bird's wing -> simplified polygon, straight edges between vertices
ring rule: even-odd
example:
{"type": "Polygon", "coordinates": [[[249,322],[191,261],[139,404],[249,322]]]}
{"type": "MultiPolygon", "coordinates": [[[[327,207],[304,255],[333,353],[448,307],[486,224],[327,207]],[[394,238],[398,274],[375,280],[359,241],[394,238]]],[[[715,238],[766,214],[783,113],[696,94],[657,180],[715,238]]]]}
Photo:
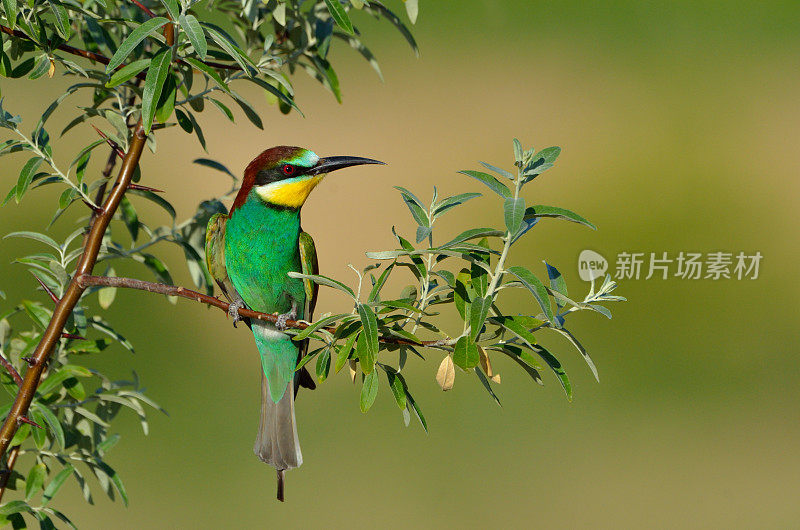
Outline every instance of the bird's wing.
{"type": "MultiPolygon", "coordinates": [[[[319,272],[317,254],[313,238],[308,233],[301,231],[299,238],[299,245],[301,265],[301,272],[306,275],[317,275],[319,272]]],[[[320,286],[314,282],[305,278],[304,283],[306,301],[303,316],[304,320],[311,321],[313,318],[313,313],[316,303],[317,293],[320,286]]]]}
{"type": "Polygon", "coordinates": [[[206,232],[206,244],[205,246],[207,267],[211,275],[216,281],[225,297],[232,302],[240,298],[231,281],[228,275],[225,260],[225,228],[229,216],[225,214],[219,213],[212,216],[209,220],[206,232]]]}
{"type": "MultiPolygon", "coordinates": [[[[301,266],[301,273],[308,275],[315,275],[319,272],[315,245],[313,239],[308,233],[301,231],[298,242],[299,246],[301,266]]],[[[312,321],[315,304],[319,285],[309,280],[305,279],[303,280],[306,297],[305,305],[303,309],[302,318],[308,321],[312,321]]],[[[313,379],[305,367],[299,371],[295,387],[295,394],[300,386],[313,390],[316,386],[313,379]]],[[[306,354],[308,347],[308,340],[303,340],[299,349],[298,362],[306,354]]]]}

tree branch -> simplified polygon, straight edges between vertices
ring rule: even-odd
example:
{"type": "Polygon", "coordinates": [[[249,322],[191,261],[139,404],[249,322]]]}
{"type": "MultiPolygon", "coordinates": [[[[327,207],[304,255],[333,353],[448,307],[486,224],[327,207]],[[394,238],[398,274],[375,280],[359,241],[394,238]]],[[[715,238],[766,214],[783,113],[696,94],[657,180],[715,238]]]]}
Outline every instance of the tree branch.
{"type": "MultiPolygon", "coordinates": [[[[180,286],[172,286],[130,278],[118,277],[92,276],[88,275],[76,276],[76,280],[84,289],[90,286],[125,288],[140,290],[170,296],[177,296],[215,307],[227,312],[230,304],[218,298],[200,293],[180,286]]],[[[396,337],[380,336],[379,341],[384,343],[391,344],[432,347],[438,348],[450,345],[447,340],[425,341],[416,342],[396,337]]],[[[245,308],[240,308],[237,313],[243,317],[276,323],[279,315],[253,311],[245,308]]],[[[310,324],[297,320],[288,320],[284,323],[289,328],[300,330],[308,328],[310,324]]],[[[325,327],[323,329],[332,333],[335,332],[335,328],[325,327]]]]}
{"type": "Polygon", "coordinates": [[[50,321],[32,356],[32,365],[27,369],[18,393],[0,431],[0,456],[5,454],[22,418],[26,417],[28,409],[32,401],[51,352],[62,336],[68,318],[79,301],[85,289],[77,279],[83,276],[90,274],[96,262],[104,235],[126,191],[141,157],[147,139],[140,119],[133,131],[129,149],[123,160],[115,186],[111,190],[96,217],[92,220],[89,232],[85,240],[84,249],[76,268],[76,272],[54,310],[50,321]]]}
{"type": "MultiPolygon", "coordinates": [[[[102,55],[65,44],[60,44],[57,49],[70,54],[86,58],[100,63],[106,65],[110,62],[110,59],[102,55]]],[[[19,38],[36,42],[32,38],[23,32],[18,30],[13,30],[7,26],[0,25],[0,32],[19,38]]],[[[206,61],[203,63],[211,67],[229,70],[240,70],[239,65],[229,65],[222,63],[206,61]]],[[[145,79],[146,73],[141,71],[136,77],[143,80],[145,79]]],[[[179,59],[178,62],[182,64],[189,65],[184,61],[179,59]]]]}

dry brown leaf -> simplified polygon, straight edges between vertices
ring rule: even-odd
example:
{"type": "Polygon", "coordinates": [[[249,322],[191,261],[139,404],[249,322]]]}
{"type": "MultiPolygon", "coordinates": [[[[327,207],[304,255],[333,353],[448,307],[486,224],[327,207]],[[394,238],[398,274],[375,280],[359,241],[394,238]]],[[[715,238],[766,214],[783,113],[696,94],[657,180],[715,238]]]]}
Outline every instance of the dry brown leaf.
{"type": "Polygon", "coordinates": [[[436,376],[436,380],[443,391],[447,391],[453,388],[455,372],[454,369],[454,364],[451,357],[448,355],[443,360],[438,369],[436,376]]]}
{"type": "Polygon", "coordinates": [[[481,357],[479,357],[481,366],[487,377],[492,378],[493,374],[491,363],[487,353],[482,347],[478,346],[478,350],[481,357]]]}
{"type": "Polygon", "coordinates": [[[48,71],[48,77],[51,78],[52,78],[55,72],[55,64],[53,60],[51,59],[49,59],[50,63],[48,71]]]}
{"type": "Polygon", "coordinates": [[[351,380],[354,384],[355,384],[357,372],[357,365],[356,361],[352,359],[348,359],[348,366],[350,374],[351,380]]]}
{"type": "Polygon", "coordinates": [[[495,374],[492,378],[491,376],[491,380],[497,384],[499,384],[501,383],[501,379],[500,374],[495,374]]]}

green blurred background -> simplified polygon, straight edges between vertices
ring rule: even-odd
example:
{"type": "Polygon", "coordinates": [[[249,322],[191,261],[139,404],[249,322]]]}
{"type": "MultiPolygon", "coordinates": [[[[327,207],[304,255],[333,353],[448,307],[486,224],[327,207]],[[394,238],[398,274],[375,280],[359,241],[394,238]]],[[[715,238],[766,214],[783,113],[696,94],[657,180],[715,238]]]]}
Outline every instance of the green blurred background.
{"type": "MultiPolygon", "coordinates": [[[[323,272],[350,281],[347,263],[366,265],[362,251],[392,248],[391,224],[410,234],[412,222],[392,185],[403,185],[428,198],[433,182],[445,193],[484,190],[455,171],[477,167],[478,158],[509,168],[513,135],[529,146],[562,145],[560,162],[528,188],[528,202],[568,206],[597,223],[598,233],[570,223],[542,222],[521,244],[514,259],[543,273],[542,258],[562,269],[574,298],[588,287],[577,276],[577,253],[588,247],[613,260],[618,252],[760,252],[764,255],[758,280],[628,280],[617,289],[630,302],[613,306],[613,321],[596,314],[576,314],[571,325],[600,367],[600,385],[571,346],[558,338],[545,341],[565,363],[576,389],[571,405],[549,372],[541,389],[511,364],[499,360],[501,409],[489,399],[475,378],[458,372],[453,391],[442,394],[433,378],[440,356],[430,352],[427,363],[411,363],[409,379],[431,427],[427,436],[416,423],[407,429],[385,385],[369,415],[358,411],[358,390],[343,373],[300,398],[297,405],[305,464],[288,475],[286,505],[274,501],[274,472],[251,454],[258,412],[258,367],[250,336],[217,313],[185,301],[173,306],[150,294],[121,292],[107,317],[138,346],[135,357],[119,348],[107,350],[92,364],[122,378],[134,368],[170,417],[154,413],[147,438],[132,416],[119,423],[123,438],[109,461],[120,471],[132,500],[129,508],[110,503],[95,490],[96,507],[88,507],[73,484],[57,502],[83,528],[442,527],[499,528],[788,528],[800,525],[800,474],[797,340],[798,282],[792,280],[800,253],[793,227],[798,203],[800,8],[796,3],[670,2],[557,2],[465,0],[460,2],[423,2],[415,32],[423,53],[418,60],[389,26],[354,15],[385,72],[385,85],[354,52],[339,42],[333,56],[345,96],[342,106],[312,80],[297,76],[297,99],[307,118],[266,110],[264,131],[255,130],[240,114],[234,126],[212,110],[203,115],[211,155],[239,172],[258,151],[276,144],[304,145],[322,154],[361,154],[389,162],[388,168],[351,170],[332,177],[313,193],[304,211],[304,227],[316,237],[323,272]]],[[[143,157],[144,182],[165,190],[185,218],[199,201],[226,190],[226,180],[190,162],[203,153],[194,139],[172,128],[159,135],[159,157],[143,157]]],[[[30,124],[64,85],[44,80],[2,83],[5,106],[30,124]]],[[[44,228],[54,199],[41,192],[0,210],[3,231],[44,228]]],[[[0,285],[13,301],[31,295],[35,280],[11,259],[36,244],[0,241],[0,285]]],[[[442,239],[465,225],[502,224],[495,200],[485,197],[442,219],[442,239]]],[[[92,132],[75,130],[62,143],[65,157],[92,132]]],[[[4,159],[3,191],[14,183],[17,159],[4,159]]],[[[335,310],[343,301],[325,291],[317,311],[335,310]]],[[[178,282],[189,285],[178,254],[168,250],[178,282]]],[[[66,123],[74,114],[64,110],[52,119],[66,123]]],[[[531,301],[521,295],[514,303],[524,312],[531,301]]],[[[127,272],[149,279],[148,272],[131,267],[127,272]]]]}

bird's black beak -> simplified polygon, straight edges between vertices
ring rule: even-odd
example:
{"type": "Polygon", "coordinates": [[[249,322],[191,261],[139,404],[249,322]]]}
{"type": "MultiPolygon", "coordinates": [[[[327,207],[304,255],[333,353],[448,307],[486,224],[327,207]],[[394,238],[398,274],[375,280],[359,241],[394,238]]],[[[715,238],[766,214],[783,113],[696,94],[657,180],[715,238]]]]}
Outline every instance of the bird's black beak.
{"type": "Polygon", "coordinates": [[[306,173],[312,175],[322,174],[351,166],[369,164],[376,164],[385,165],[385,163],[377,160],[367,158],[350,156],[333,156],[331,157],[321,158],[317,164],[306,173]]]}

